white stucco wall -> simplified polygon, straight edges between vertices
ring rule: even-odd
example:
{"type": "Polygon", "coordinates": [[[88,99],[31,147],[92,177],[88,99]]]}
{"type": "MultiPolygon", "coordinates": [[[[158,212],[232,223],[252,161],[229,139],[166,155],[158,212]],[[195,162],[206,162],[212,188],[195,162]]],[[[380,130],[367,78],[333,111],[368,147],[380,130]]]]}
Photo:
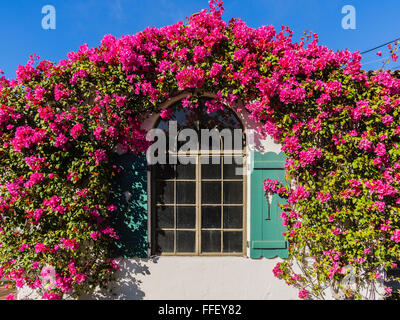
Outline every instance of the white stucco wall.
{"type": "Polygon", "coordinates": [[[83,297],[83,299],[142,299],[161,300],[165,299],[178,300],[247,300],[272,299],[276,300],[297,299],[297,291],[289,287],[282,281],[275,278],[272,273],[274,266],[281,259],[252,259],[244,257],[179,257],[164,256],[151,259],[126,259],[121,262],[121,270],[117,273],[122,279],[110,288],[112,292],[97,292],[91,297],[83,297]]]}

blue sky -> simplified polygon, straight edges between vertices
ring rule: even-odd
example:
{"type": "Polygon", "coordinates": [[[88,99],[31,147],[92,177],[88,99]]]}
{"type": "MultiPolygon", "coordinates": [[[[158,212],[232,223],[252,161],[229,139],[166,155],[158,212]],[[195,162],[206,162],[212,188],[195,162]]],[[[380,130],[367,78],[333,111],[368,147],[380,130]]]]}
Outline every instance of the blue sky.
{"type": "MultiPolygon", "coordinates": [[[[63,0],[17,0],[1,0],[0,5],[1,18],[0,23],[0,36],[2,40],[0,54],[0,68],[4,71],[7,78],[15,78],[15,71],[19,64],[25,64],[30,54],[34,53],[45,59],[57,62],[65,57],[68,52],[77,50],[80,45],[86,43],[91,47],[98,46],[105,33],[119,37],[125,34],[133,34],[149,26],[161,27],[175,23],[208,6],[208,0],[63,0]],[[53,5],[56,10],[56,30],[43,30],[41,23],[43,16],[41,8],[46,5],[53,5]]],[[[273,0],[224,0],[224,21],[234,17],[242,18],[250,27],[258,27],[264,25],[273,25],[278,29],[283,25],[289,26],[294,32],[297,41],[306,29],[319,33],[320,43],[334,49],[347,49],[364,51],[400,37],[399,0],[273,0]],[[352,5],[356,10],[356,30],[343,30],[341,22],[344,15],[341,11],[344,5],[352,5]]],[[[376,55],[376,51],[363,55],[363,69],[376,69],[382,66],[382,59],[376,55]]],[[[385,68],[400,69],[399,63],[392,63],[385,68]]],[[[388,49],[382,48],[383,56],[388,55],[388,49]]]]}

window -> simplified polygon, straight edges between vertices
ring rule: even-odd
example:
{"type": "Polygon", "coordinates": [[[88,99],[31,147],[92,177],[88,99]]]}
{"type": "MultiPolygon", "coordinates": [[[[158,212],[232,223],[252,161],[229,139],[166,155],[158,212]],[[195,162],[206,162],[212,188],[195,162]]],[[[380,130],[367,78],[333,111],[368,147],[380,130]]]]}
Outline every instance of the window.
{"type": "MultiPolygon", "coordinates": [[[[201,100],[198,107],[193,109],[183,108],[180,102],[171,107],[172,115],[168,120],[160,119],[156,126],[167,134],[167,141],[169,141],[169,121],[176,121],[178,135],[183,129],[192,128],[198,135],[198,143],[196,151],[189,154],[179,149],[186,141],[178,143],[177,150],[165,152],[169,155],[178,157],[184,153],[190,160],[189,164],[176,163],[156,164],[151,167],[151,177],[152,253],[166,255],[243,255],[245,251],[245,184],[244,137],[241,130],[235,130],[241,135],[233,135],[234,129],[242,129],[242,125],[234,113],[227,108],[214,112],[208,113],[205,104],[205,100],[201,100]],[[211,148],[205,148],[201,129],[218,129],[220,133],[224,128],[232,132],[233,140],[239,137],[240,143],[228,140],[226,136],[221,134],[219,144],[213,144],[211,148]]],[[[213,138],[209,137],[207,142],[211,142],[213,138]]]]}

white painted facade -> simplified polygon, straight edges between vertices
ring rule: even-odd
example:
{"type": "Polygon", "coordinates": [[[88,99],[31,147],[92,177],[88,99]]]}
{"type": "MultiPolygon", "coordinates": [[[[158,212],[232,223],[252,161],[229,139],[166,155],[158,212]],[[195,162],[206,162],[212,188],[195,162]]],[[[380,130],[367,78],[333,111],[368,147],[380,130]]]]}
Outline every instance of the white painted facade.
{"type": "Polygon", "coordinates": [[[287,286],[284,281],[278,279],[273,276],[272,269],[280,259],[251,259],[247,257],[184,257],[162,256],[151,259],[125,259],[121,264],[121,269],[118,274],[121,278],[119,282],[114,284],[111,288],[112,293],[97,292],[91,297],[83,297],[83,299],[89,298],[93,299],[137,299],[166,300],[267,300],[276,300],[297,299],[297,290],[287,286]]]}

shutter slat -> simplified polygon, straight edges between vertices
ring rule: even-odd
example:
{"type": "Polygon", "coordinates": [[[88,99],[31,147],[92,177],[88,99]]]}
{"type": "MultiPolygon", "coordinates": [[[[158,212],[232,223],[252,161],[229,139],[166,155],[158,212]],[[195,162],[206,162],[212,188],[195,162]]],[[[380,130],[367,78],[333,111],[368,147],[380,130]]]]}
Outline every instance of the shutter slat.
{"type": "Polygon", "coordinates": [[[282,162],[280,161],[272,161],[268,162],[260,161],[255,161],[254,164],[254,169],[282,169],[282,162]],[[269,168],[266,168],[267,167],[269,168]]]}
{"type": "Polygon", "coordinates": [[[275,241],[271,240],[271,241],[264,240],[266,241],[260,240],[256,241],[252,241],[251,246],[251,248],[256,249],[286,249],[287,247],[287,241],[281,240],[280,242],[279,240],[275,241]]]}

